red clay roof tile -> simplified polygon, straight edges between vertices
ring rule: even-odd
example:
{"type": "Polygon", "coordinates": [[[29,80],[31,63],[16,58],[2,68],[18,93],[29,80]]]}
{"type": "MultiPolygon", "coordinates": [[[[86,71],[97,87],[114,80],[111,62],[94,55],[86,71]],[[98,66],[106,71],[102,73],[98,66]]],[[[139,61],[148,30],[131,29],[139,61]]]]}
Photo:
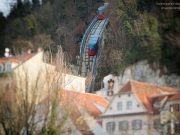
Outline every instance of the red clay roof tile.
{"type": "Polygon", "coordinates": [[[179,100],[180,100],[180,92],[176,93],[178,94],[175,94],[169,98],[170,101],[179,100]]]}
{"type": "MultiPolygon", "coordinates": [[[[86,93],[80,93],[66,90],[62,90],[60,93],[60,100],[62,104],[62,105],[66,111],[70,112],[70,116],[72,120],[75,125],[82,133],[84,135],[88,132],[86,131],[90,131],[90,130],[84,118],[88,116],[83,116],[82,112],[86,112],[87,113],[92,117],[92,116],[95,117],[99,116],[102,112],[99,110],[95,104],[98,104],[105,108],[107,107],[109,103],[107,100],[100,96],[94,94],[86,93]],[[84,132],[85,131],[87,132],[84,132]]],[[[90,133],[92,133],[91,131],[90,133]]]]}
{"type": "Polygon", "coordinates": [[[65,97],[64,98],[63,100],[66,102],[73,104],[78,103],[79,106],[81,106],[81,108],[89,113],[95,117],[96,117],[102,113],[97,107],[95,104],[98,104],[105,108],[108,106],[109,102],[107,100],[100,96],[94,94],[86,93],[81,93],[65,90],[64,89],[61,93],[61,96],[65,97]]]}
{"type": "Polygon", "coordinates": [[[150,98],[153,96],[161,94],[166,94],[170,92],[176,92],[177,90],[173,88],[167,87],[162,87],[154,85],[148,83],[140,82],[132,80],[127,83],[119,90],[119,94],[126,92],[132,92],[141,102],[147,110],[149,113],[153,113],[155,111],[152,105],[150,98]]]}
{"type": "Polygon", "coordinates": [[[29,54],[28,53],[21,55],[17,56],[7,57],[0,58],[0,63],[3,63],[8,61],[14,63],[20,64],[22,62],[26,61],[32,57],[33,56],[35,55],[33,54],[29,54]]]}

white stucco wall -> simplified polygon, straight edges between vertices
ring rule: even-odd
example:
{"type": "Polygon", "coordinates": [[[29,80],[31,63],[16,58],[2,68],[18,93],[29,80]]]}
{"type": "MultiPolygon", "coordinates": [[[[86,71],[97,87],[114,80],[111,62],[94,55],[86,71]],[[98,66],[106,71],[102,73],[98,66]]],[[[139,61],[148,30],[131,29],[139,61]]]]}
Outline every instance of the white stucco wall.
{"type": "Polygon", "coordinates": [[[103,131],[103,135],[160,135],[159,131],[155,130],[153,127],[153,118],[145,114],[140,114],[142,115],[126,115],[110,117],[106,117],[102,118],[102,125],[103,131]],[[111,121],[115,122],[115,131],[112,133],[111,134],[107,133],[106,128],[106,124],[109,122],[113,122],[111,121]],[[138,130],[134,130],[132,127],[132,121],[135,120],[142,120],[142,128],[138,130]],[[123,130],[119,130],[119,122],[122,121],[128,121],[128,130],[122,131],[123,130]]]}
{"type": "MultiPolygon", "coordinates": [[[[19,86],[26,88],[27,84],[26,83],[26,79],[28,82],[28,88],[32,90],[35,86],[37,83],[37,87],[36,88],[39,95],[39,97],[41,100],[45,97],[47,96],[49,90],[53,90],[63,88],[63,89],[72,90],[79,92],[85,92],[85,78],[68,74],[60,73],[56,71],[56,67],[54,66],[43,62],[43,52],[39,52],[31,58],[15,68],[14,71],[16,74],[16,79],[18,80],[19,86]]],[[[30,97],[33,94],[29,94],[30,97]]]]}
{"type": "Polygon", "coordinates": [[[156,117],[145,112],[147,112],[143,105],[139,101],[132,93],[125,93],[120,95],[116,95],[112,100],[110,105],[107,109],[101,116],[103,131],[103,135],[108,135],[107,131],[106,130],[106,123],[114,121],[115,123],[115,130],[113,134],[110,135],[159,135],[159,132],[153,129],[153,119],[156,117]],[[135,120],[142,120],[142,129],[140,130],[133,130],[132,127],[132,121],[135,120]],[[128,131],[120,131],[119,128],[119,122],[122,121],[128,121],[129,125],[128,131]],[[132,109],[130,110],[127,109],[127,101],[132,101],[132,109]],[[117,102],[122,102],[122,110],[118,110],[117,104],[119,103],[117,102]]]}
{"type": "Polygon", "coordinates": [[[65,75],[65,79],[64,86],[63,84],[64,89],[70,90],[78,92],[85,93],[85,80],[86,78],[78,76],[70,75],[71,74],[67,74],[65,75]]]}
{"type": "Polygon", "coordinates": [[[120,95],[116,95],[113,100],[112,103],[105,113],[103,115],[121,114],[128,114],[133,113],[146,112],[145,108],[144,107],[132,93],[127,94],[129,93],[125,94],[123,94],[119,96],[120,95]],[[128,101],[132,101],[132,109],[130,110],[127,109],[127,103],[128,101]],[[117,106],[118,102],[122,102],[122,110],[118,110],[117,106]]]}

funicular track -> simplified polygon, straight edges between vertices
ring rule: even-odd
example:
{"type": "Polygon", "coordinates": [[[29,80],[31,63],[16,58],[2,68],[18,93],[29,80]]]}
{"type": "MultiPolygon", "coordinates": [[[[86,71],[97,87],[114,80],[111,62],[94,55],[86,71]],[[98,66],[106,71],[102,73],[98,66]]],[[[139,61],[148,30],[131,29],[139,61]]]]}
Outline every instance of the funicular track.
{"type": "Polygon", "coordinates": [[[102,48],[101,42],[102,38],[103,32],[108,22],[108,20],[107,18],[103,20],[97,20],[97,16],[96,16],[91,23],[87,29],[83,37],[80,49],[80,59],[79,72],[78,70],[80,76],[86,77],[86,92],[93,92],[94,83],[96,75],[97,62],[101,52],[102,48]],[[100,40],[99,39],[98,45],[98,49],[99,47],[97,54],[94,56],[89,56],[88,53],[88,45],[90,37],[95,34],[98,35],[100,40]]]}

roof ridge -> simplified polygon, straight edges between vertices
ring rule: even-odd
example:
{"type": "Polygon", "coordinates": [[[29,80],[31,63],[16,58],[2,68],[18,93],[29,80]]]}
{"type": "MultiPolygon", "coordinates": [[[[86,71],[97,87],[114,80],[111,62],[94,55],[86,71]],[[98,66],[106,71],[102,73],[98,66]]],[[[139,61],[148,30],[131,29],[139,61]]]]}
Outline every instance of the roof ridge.
{"type": "Polygon", "coordinates": [[[66,91],[70,92],[84,95],[88,95],[102,98],[103,99],[105,99],[101,96],[96,94],[90,93],[83,93],[75,91],[68,90],[64,89],[64,91],[66,91]]]}
{"type": "Polygon", "coordinates": [[[149,85],[155,87],[157,87],[161,89],[164,88],[166,88],[177,89],[169,86],[162,86],[157,84],[146,82],[134,80],[129,80],[131,83],[132,85],[132,83],[145,85],[149,85]]]}
{"type": "Polygon", "coordinates": [[[134,91],[134,87],[133,86],[134,80],[129,80],[131,92],[135,93],[132,91],[134,91]]]}

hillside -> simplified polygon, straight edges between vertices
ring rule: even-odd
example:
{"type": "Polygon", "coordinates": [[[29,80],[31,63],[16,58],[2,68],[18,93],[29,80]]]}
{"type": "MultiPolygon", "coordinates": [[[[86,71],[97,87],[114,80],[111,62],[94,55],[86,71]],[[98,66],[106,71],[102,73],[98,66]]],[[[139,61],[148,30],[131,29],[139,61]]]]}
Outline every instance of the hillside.
{"type": "MultiPolygon", "coordinates": [[[[180,6],[174,1],[169,1],[163,0],[159,1],[151,0],[153,1],[147,0],[142,1],[140,0],[112,0],[108,2],[112,3],[108,12],[110,17],[110,24],[108,29],[106,33],[105,46],[103,54],[100,63],[98,71],[98,76],[97,80],[101,80],[101,76],[104,76],[110,73],[117,75],[121,74],[127,67],[139,61],[146,60],[152,65],[151,69],[155,68],[152,63],[157,63],[160,67],[161,74],[170,74],[174,73],[180,76],[180,19],[178,15],[180,12],[177,8],[180,6]]],[[[100,86],[100,82],[96,85],[100,86]]]]}
{"type": "MultiPolygon", "coordinates": [[[[129,66],[141,60],[148,60],[149,63],[157,63],[160,67],[161,74],[170,74],[174,73],[180,76],[180,25],[179,10],[174,8],[176,7],[175,2],[163,0],[159,1],[151,0],[153,1],[147,0],[142,1],[140,0],[106,0],[111,4],[107,12],[107,16],[109,16],[109,26],[106,32],[105,47],[103,50],[101,58],[98,64],[97,89],[99,86],[103,76],[112,73],[118,75],[124,71],[129,66]],[[170,3],[174,3],[174,5],[170,8],[170,3]]],[[[32,51],[36,51],[38,47],[45,49],[51,48],[55,52],[58,45],[62,45],[63,48],[68,59],[71,63],[76,65],[77,61],[75,56],[79,55],[79,46],[83,33],[94,16],[95,16],[97,8],[104,0],[48,0],[43,0],[42,6],[37,0],[33,0],[34,5],[28,2],[24,3],[18,0],[18,4],[13,8],[11,13],[6,19],[0,13],[0,45],[1,43],[0,55],[3,56],[5,47],[14,48],[13,52],[20,52],[24,50],[31,49],[32,51]]]]}
{"type": "Polygon", "coordinates": [[[82,35],[85,29],[93,17],[96,13],[97,8],[102,1],[98,0],[55,0],[43,0],[43,4],[41,5],[38,0],[32,0],[33,4],[29,2],[24,3],[19,0],[16,6],[13,6],[12,10],[9,16],[6,19],[0,12],[0,44],[1,48],[0,51],[0,55],[3,56],[5,47],[13,48],[12,53],[16,52],[20,52],[24,50],[30,49],[35,52],[38,47],[41,47],[46,50],[46,49],[50,48],[55,51],[57,46],[60,45],[62,46],[65,52],[69,57],[70,62],[77,62],[74,59],[76,55],[79,55],[79,44],[81,40],[82,35]]]}
{"type": "MultiPolygon", "coordinates": [[[[106,57],[107,55],[103,56],[101,64],[104,65],[108,65],[110,70],[112,68],[114,73],[117,73],[129,65],[136,63],[137,61],[146,59],[150,62],[156,62],[161,63],[162,67],[164,65],[168,67],[169,73],[175,73],[180,74],[180,57],[179,53],[180,49],[180,19],[178,15],[180,10],[173,9],[175,10],[162,9],[161,5],[158,5],[158,1],[152,1],[146,0],[143,2],[139,0],[132,1],[130,0],[126,1],[122,0],[111,0],[111,7],[109,11],[110,21],[110,26],[107,32],[106,45],[107,43],[106,47],[103,52],[107,54],[111,57],[106,57]]],[[[110,72],[107,68],[106,71],[110,72]]]]}

